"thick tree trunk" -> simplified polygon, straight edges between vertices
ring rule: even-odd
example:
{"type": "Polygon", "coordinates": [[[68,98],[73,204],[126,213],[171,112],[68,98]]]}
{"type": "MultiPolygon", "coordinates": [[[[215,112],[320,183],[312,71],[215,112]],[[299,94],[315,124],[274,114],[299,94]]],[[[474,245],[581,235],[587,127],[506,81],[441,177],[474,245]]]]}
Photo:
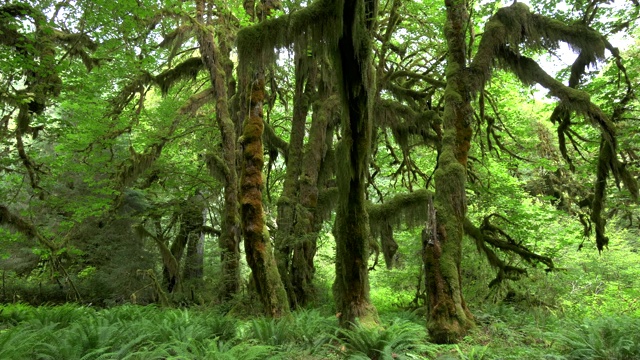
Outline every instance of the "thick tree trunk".
{"type": "Polygon", "coordinates": [[[336,242],[336,278],[332,288],[341,326],[350,327],[358,318],[361,323],[370,323],[376,320],[376,312],[369,298],[368,260],[369,252],[369,227],[365,196],[366,186],[366,178],[369,162],[371,135],[371,113],[372,97],[371,44],[370,33],[375,14],[376,2],[369,0],[345,0],[343,10],[343,33],[339,39],[335,65],[341,92],[341,99],[343,111],[342,132],[342,139],[338,146],[336,155],[338,163],[337,174],[339,198],[334,229],[334,235],[336,242]]]}
{"type": "Polygon", "coordinates": [[[169,292],[174,292],[181,282],[186,279],[188,273],[187,269],[191,267],[198,267],[197,263],[204,261],[201,259],[197,260],[197,239],[200,237],[203,223],[200,195],[195,197],[190,197],[181,207],[178,215],[180,218],[180,227],[176,236],[170,248],[170,252],[179,268],[171,269],[174,267],[165,263],[163,267],[163,277],[165,286],[169,292]],[[185,261],[183,276],[180,278],[179,269],[185,251],[187,247],[187,255],[185,261]]]}
{"type": "Polygon", "coordinates": [[[472,115],[466,72],[465,32],[468,14],[464,2],[457,0],[446,0],[447,18],[445,33],[449,50],[447,60],[447,85],[445,91],[445,104],[443,124],[444,132],[441,152],[435,177],[436,192],[433,205],[435,209],[430,215],[432,227],[428,229],[423,237],[425,249],[425,265],[428,314],[427,324],[431,340],[437,343],[451,343],[459,341],[473,324],[472,316],[465,303],[462,292],[460,271],[461,261],[461,245],[464,234],[463,223],[467,212],[465,191],[467,159],[472,133],[471,125],[472,115]]]}
{"type": "Polygon", "coordinates": [[[166,259],[163,265],[163,284],[169,293],[173,292],[176,289],[180,282],[179,265],[183,255],[188,239],[188,233],[184,224],[181,223],[176,237],[171,245],[170,250],[171,254],[175,260],[175,263],[169,259],[166,259]]]}
{"type": "Polygon", "coordinates": [[[291,307],[294,308],[300,305],[292,283],[292,256],[293,248],[298,241],[294,233],[294,228],[300,216],[299,211],[299,179],[302,169],[303,147],[306,129],[306,121],[309,105],[310,92],[313,86],[311,77],[309,82],[309,68],[306,44],[297,44],[295,60],[295,86],[293,114],[286,168],[286,172],[282,194],[278,200],[278,215],[277,220],[278,230],[276,234],[276,259],[280,275],[285,286],[291,307]],[[308,86],[305,92],[305,82],[308,86]]]}
{"type": "MultiPolygon", "coordinates": [[[[203,227],[205,225],[207,217],[207,211],[206,207],[201,210],[201,225],[199,231],[195,231],[190,234],[187,246],[183,279],[185,282],[202,280],[203,276],[204,262],[204,245],[205,235],[203,227]]],[[[199,194],[197,198],[204,200],[199,194]]]]}
{"type": "Polygon", "coordinates": [[[380,234],[381,248],[384,256],[385,262],[387,269],[393,269],[396,264],[396,254],[399,247],[398,243],[395,240],[393,234],[393,229],[391,224],[386,223],[388,224],[384,224],[380,234]]]}
{"type": "Polygon", "coordinates": [[[285,289],[280,277],[271,246],[270,237],[265,222],[262,199],[263,177],[262,170],[264,165],[262,136],[264,128],[263,120],[264,76],[260,70],[257,77],[251,81],[250,103],[249,114],[244,123],[241,145],[243,146],[243,156],[241,180],[241,213],[247,262],[252,271],[252,276],[258,293],[269,316],[280,317],[289,313],[289,305],[285,289]]]}
{"type": "Polygon", "coordinates": [[[313,279],[315,271],[314,258],[317,247],[317,238],[323,219],[317,212],[319,188],[318,181],[327,147],[327,128],[329,120],[330,112],[326,111],[328,105],[325,97],[318,105],[314,105],[314,109],[307,148],[302,163],[302,172],[299,182],[299,207],[294,232],[297,242],[293,245],[290,272],[292,289],[299,306],[306,306],[314,295],[313,279]]]}
{"type": "MultiPolygon", "coordinates": [[[[221,293],[222,299],[228,299],[240,290],[240,253],[239,249],[240,237],[240,224],[238,210],[238,186],[236,156],[236,127],[230,116],[227,90],[229,86],[221,54],[214,41],[212,34],[207,32],[202,28],[198,27],[198,41],[200,45],[203,61],[209,73],[210,81],[214,90],[216,105],[216,121],[221,133],[223,157],[225,166],[224,173],[224,203],[219,246],[221,250],[222,281],[223,287],[221,293]]],[[[204,14],[205,0],[196,0],[197,20],[204,25],[204,14]]]]}

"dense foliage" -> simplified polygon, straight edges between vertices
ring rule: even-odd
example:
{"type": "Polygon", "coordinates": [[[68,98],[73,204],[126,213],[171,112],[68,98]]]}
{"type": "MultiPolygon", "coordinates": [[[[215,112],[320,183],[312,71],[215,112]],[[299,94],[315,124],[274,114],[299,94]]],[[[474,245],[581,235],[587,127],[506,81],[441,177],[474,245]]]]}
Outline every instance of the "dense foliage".
{"type": "Polygon", "coordinates": [[[637,200],[640,169],[640,122],[636,93],[640,64],[638,34],[640,7],[636,2],[544,1],[533,4],[490,2],[405,2],[397,0],[317,0],[313,2],[180,0],[66,1],[0,2],[0,235],[1,303],[12,304],[0,309],[0,358],[238,358],[389,358],[404,357],[624,359],[640,356],[637,337],[640,314],[640,207],[637,200]],[[194,305],[194,311],[157,308],[194,305]],[[33,305],[75,303],[49,309],[33,305]],[[427,336],[435,343],[460,343],[457,347],[426,343],[427,336]]]}

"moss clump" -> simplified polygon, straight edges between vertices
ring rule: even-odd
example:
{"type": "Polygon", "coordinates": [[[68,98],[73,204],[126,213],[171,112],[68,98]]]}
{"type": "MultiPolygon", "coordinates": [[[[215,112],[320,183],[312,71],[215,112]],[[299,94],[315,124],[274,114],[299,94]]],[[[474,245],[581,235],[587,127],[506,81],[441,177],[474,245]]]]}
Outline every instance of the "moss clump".
{"type": "Polygon", "coordinates": [[[239,72],[245,73],[256,63],[265,61],[269,62],[274,59],[274,49],[289,47],[300,36],[306,33],[314,39],[323,39],[322,43],[318,40],[318,48],[325,46],[332,48],[342,31],[342,22],[339,16],[340,0],[317,0],[307,7],[277,18],[265,20],[255,25],[244,28],[238,32],[237,39],[239,66],[239,72]]]}

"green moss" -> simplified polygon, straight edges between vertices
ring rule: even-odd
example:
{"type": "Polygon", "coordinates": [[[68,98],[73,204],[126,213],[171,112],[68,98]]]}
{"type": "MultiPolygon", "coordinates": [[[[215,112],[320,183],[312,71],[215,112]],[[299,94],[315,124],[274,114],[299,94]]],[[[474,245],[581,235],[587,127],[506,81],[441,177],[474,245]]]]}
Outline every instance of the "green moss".
{"type": "Polygon", "coordinates": [[[324,45],[332,47],[342,31],[341,23],[338,19],[338,0],[317,0],[310,5],[287,15],[262,21],[255,25],[241,29],[237,35],[237,41],[240,72],[244,72],[252,66],[254,61],[274,60],[274,49],[291,46],[295,39],[307,31],[312,34],[312,38],[325,40],[324,45]]]}
{"type": "Polygon", "coordinates": [[[166,95],[171,87],[179,81],[189,79],[195,80],[199,72],[204,69],[204,65],[200,57],[193,57],[182,62],[171,69],[165,71],[156,76],[153,80],[160,87],[162,95],[166,95]]]}
{"type": "Polygon", "coordinates": [[[398,227],[403,224],[410,226],[421,224],[426,220],[427,214],[428,199],[434,194],[424,189],[419,189],[414,192],[402,194],[398,194],[392,198],[388,199],[382,204],[367,204],[367,210],[369,217],[370,227],[372,236],[379,237],[385,226],[390,225],[393,227],[398,227]]]}
{"type": "MultiPolygon", "coordinates": [[[[556,48],[559,42],[565,42],[581,53],[587,64],[592,64],[604,57],[605,42],[600,34],[585,26],[577,24],[568,25],[559,21],[531,13],[527,5],[520,2],[516,2],[511,6],[503,8],[496,12],[487,23],[477,52],[471,64],[472,73],[478,77],[472,80],[475,84],[475,91],[479,90],[490,77],[494,62],[503,63],[505,55],[510,56],[520,54],[519,46],[523,45],[532,49],[539,49],[556,48]]],[[[521,80],[528,84],[532,82],[540,82],[540,75],[527,74],[524,67],[507,62],[510,70],[516,73],[521,80]]]]}

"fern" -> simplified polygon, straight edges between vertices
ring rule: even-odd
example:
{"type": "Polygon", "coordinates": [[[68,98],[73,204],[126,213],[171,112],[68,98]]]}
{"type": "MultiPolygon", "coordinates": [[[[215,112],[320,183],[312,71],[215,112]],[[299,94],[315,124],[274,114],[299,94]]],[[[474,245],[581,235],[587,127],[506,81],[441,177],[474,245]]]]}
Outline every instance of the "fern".
{"type": "Polygon", "coordinates": [[[85,307],[81,307],[71,304],[60,305],[62,306],[48,307],[42,306],[31,310],[30,316],[26,319],[21,324],[35,328],[47,327],[52,325],[58,329],[64,328],[86,317],[94,316],[94,311],[85,307]]]}
{"type": "Polygon", "coordinates": [[[33,318],[33,308],[27,305],[20,303],[12,304],[0,305],[0,325],[14,326],[29,319],[33,318]]]}
{"type": "Polygon", "coordinates": [[[461,360],[485,360],[490,358],[487,352],[489,348],[486,346],[475,346],[471,347],[468,351],[464,352],[461,349],[457,344],[455,347],[456,351],[460,357],[461,360]]]}
{"type": "Polygon", "coordinates": [[[231,318],[225,316],[221,316],[213,314],[207,314],[204,316],[200,317],[200,324],[204,327],[211,338],[218,338],[224,341],[228,341],[232,339],[236,336],[237,328],[236,330],[237,325],[235,320],[231,318]]]}
{"type": "Polygon", "coordinates": [[[23,328],[14,328],[9,331],[4,331],[0,332],[0,359],[13,359],[17,360],[26,359],[32,359],[33,357],[31,349],[37,343],[41,341],[41,339],[47,331],[51,331],[51,328],[43,328],[38,330],[29,328],[21,327],[23,328]]]}
{"type": "Polygon", "coordinates": [[[324,317],[316,310],[303,310],[293,313],[292,330],[292,340],[303,345],[313,353],[321,346],[327,343],[332,339],[332,335],[337,331],[337,322],[334,316],[324,317]]]}
{"type": "Polygon", "coordinates": [[[149,324],[151,328],[149,330],[152,334],[153,341],[160,343],[166,343],[172,341],[178,341],[188,343],[196,341],[201,341],[207,337],[207,330],[205,326],[198,322],[197,318],[192,318],[191,314],[186,310],[175,310],[165,312],[157,319],[153,323],[149,324]]]}
{"type": "Polygon", "coordinates": [[[265,345],[252,345],[244,343],[233,345],[229,342],[225,342],[217,339],[210,342],[208,346],[206,356],[202,359],[213,360],[235,360],[239,359],[248,360],[255,360],[264,359],[275,349],[271,346],[265,345]]]}
{"type": "Polygon", "coordinates": [[[285,345],[287,343],[291,342],[293,338],[293,332],[289,322],[287,319],[280,320],[264,318],[258,318],[260,319],[255,319],[250,322],[251,332],[252,337],[261,343],[266,345],[277,346],[285,345]]]}
{"type": "Polygon", "coordinates": [[[606,317],[598,319],[588,320],[581,323],[574,323],[572,328],[566,329],[563,334],[559,335],[560,339],[566,347],[568,359],[613,360],[636,359],[640,358],[640,319],[627,317],[606,317]]]}
{"type": "Polygon", "coordinates": [[[426,337],[426,333],[424,328],[411,322],[404,320],[397,320],[385,329],[364,327],[357,322],[352,330],[340,330],[339,335],[336,339],[340,342],[339,350],[351,359],[397,359],[410,358],[412,351],[421,352],[427,350],[424,344],[426,337]]]}

